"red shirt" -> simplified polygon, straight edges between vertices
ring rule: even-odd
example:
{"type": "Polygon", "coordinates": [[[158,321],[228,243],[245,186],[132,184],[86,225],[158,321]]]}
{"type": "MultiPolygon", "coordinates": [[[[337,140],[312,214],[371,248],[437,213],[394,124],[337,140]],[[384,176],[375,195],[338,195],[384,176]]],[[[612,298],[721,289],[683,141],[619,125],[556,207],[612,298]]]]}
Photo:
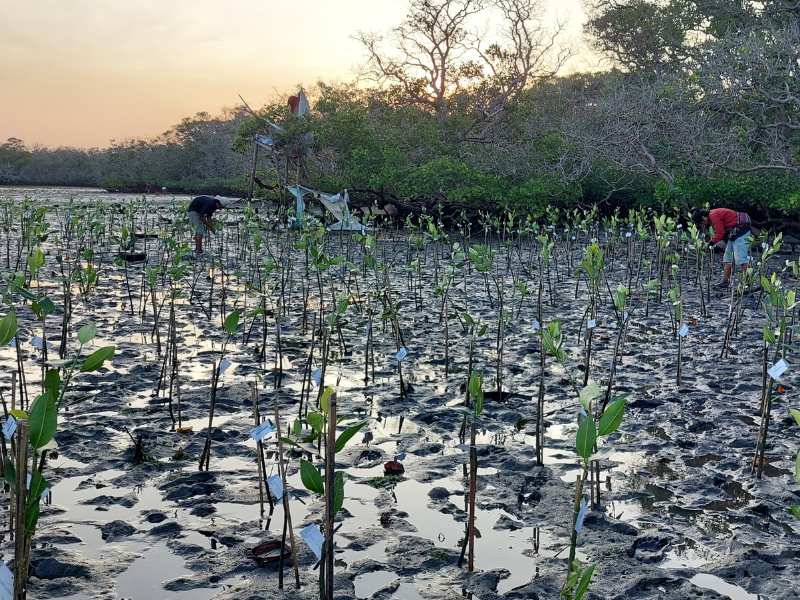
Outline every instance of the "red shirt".
{"type": "Polygon", "coordinates": [[[721,241],[727,231],[737,226],[738,222],[738,212],[727,208],[717,208],[709,211],[709,217],[710,223],[714,230],[714,235],[711,240],[712,245],[721,241]]]}

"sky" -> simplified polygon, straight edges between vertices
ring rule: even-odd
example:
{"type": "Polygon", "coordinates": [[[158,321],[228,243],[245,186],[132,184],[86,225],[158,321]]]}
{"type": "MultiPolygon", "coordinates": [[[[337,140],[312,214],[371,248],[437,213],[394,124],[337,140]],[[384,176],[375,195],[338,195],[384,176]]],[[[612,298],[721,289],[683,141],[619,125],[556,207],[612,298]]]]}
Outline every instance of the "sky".
{"type": "MultiPolygon", "coordinates": [[[[156,136],[185,118],[203,110],[215,114],[238,103],[239,93],[253,106],[259,106],[301,84],[309,87],[318,80],[341,81],[352,79],[365,59],[362,49],[352,37],[358,30],[384,32],[400,22],[408,9],[405,0],[0,0],[0,141],[16,136],[28,145],[106,147],[114,140],[156,136]]],[[[587,56],[582,50],[581,28],[584,18],[580,0],[542,0],[547,23],[561,22],[567,27],[564,39],[579,51],[570,66],[571,70],[586,68],[587,56]]]]}

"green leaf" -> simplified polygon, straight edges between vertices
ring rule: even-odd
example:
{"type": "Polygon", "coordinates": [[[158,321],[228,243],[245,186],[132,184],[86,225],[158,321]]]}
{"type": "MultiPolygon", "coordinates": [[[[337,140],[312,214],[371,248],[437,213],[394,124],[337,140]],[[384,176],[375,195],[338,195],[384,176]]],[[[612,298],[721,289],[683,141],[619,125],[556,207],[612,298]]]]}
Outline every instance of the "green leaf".
{"type": "Polygon", "coordinates": [[[45,257],[43,251],[38,247],[33,250],[31,254],[28,258],[28,265],[31,271],[34,275],[41,269],[45,261],[45,257]]]}
{"type": "Polygon", "coordinates": [[[623,419],[625,404],[627,396],[620,396],[609,403],[602,415],[599,422],[599,435],[604,436],[608,435],[616,431],[619,427],[623,419]]]}
{"type": "Polygon", "coordinates": [[[108,346],[99,349],[91,354],[85,359],[81,368],[81,372],[90,372],[95,371],[103,365],[105,361],[109,360],[114,356],[115,350],[115,346],[108,346]]]}
{"type": "Polygon", "coordinates": [[[347,443],[359,430],[365,426],[367,422],[364,421],[346,428],[337,438],[335,444],[335,452],[339,452],[345,447],[347,443]]]}
{"type": "Polygon", "coordinates": [[[474,415],[479,417],[483,410],[484,404],[484,394],[482,388],[482,379],[481,375],[474,371],[473,371],[470,376],[468,387],[471,398],[474,404],[474,415]]]}
{"type": "Polygon", "coordinates": [[[79,329],[78,334],[78,339],[81,345],[85,345],[95,338],[97,331],[96,325],[92,321],[79,329]]]}
{"type": "Polygon", "coordinates": [[[794,506],[790,506],[789,511],[795,518],[800,519],[800,505],[792,505],[794,506]]]}
{"type": "Polygon", "coordinates": [[[25,420],[29,418],[29,416],[27,412],[23,410],[19,409],[9,409],[9,414],[13,416],[18,420],[25,420]]]}
{"type": "Polygon", "coordinates": [[[32,505],[38,503],[43,493],[48,487],[47,481],[43,477],[40,471],[36,470],[32,472],[29,487],[28,505],[32,505]]]}
{"type": "Polygon", "coordinates": [[[0,346],[6,346],[15,337],[17,330],[17,321],[15,312],[11,311],[4,317],[0,321],[0,346]]]}
{"type": "Polygon", "coordinates": [[[231,335],[235,333],[239,323],[240,317],[240,313],[238,310],[234,310],[226,317],[223,325],[224,329],[227,333],[231,335]]]}
{"type": "Polygon", "coordinates": [[[307,416],[307,420],[309,424],[315,432],[320,433],[322,432],[324,425],[324,416],[320,413],[316,412],[312,412],[307,416]]]}
{"type": "Polygon", "coordinates": [[[57,419],[56,400],[48,394],[43,394],[36,398],[31,408],[29,420],[30,428],[30,442],[33,448],[40,448],[46,445],[54,436],[57,426],[57,419]]]}
{"type": "Polygon", "coordinates": [[[60,394],[61,385],[61,381],[58,369],[52,369],[47,371],[45,378],[45,385],[44,385],[46,393],[55,401],[57,400],[60,394]]]}
{"type": "Polygon", "coordinates": [[[591,382],[579,392],[579,399],[581,404],[588,414],[590,411],[591,401],[601,395],[602,391],[596,382],[591,382]]]}
{"type": "Polygon", "coordinates": [[[797,424],[800,425],[800,410],[792,408],[789,408],[789,412],[790,414],[794,419],[797,424]]]}
{"type": "Polygon", "coordinates": [[[332,387],[328,386],[323,392],[320,399],[320,407],[324,414],[327,414],[329,409],[329,400],[334,391],[332,387]]]}
{"type": "Polygon", "coordinates": [[[324,494],[324,484],[321,476],[318,470],[314,467],[312,463],[304,459],[300,459],[300,465],[301,479],[304,486],[310,491],[320,495],[324,494]]]}
{"type": "Polygon", "coordinates": [[[296,437],[300,436],[302,432],[302,424],[300,420],[301,419],[295,419],[292,429],[292,435],[296,437]]]}
{"type": "Polygon", "coordinates": [[[800,452],[798,452],[795,463],[795,480],[798,485],[800,485],[800,452]]]}
{"type": "Polygon", "coordinates": [[[334,487],[333,510],[334,516],[340,511],[343,505],[344,497],[344,478],[343,473],[340,471],[335,473],[334,478],[334,487]]]}
{"type": "Polygon", "coordinates": [[[36,504],[30,505],[26,508],[25,521],[26,535],[31,536],[34,534],[40,513],[40,506],[38,502],[36,504]]]}
{"type": "Polygon", "coordinates": [[[32,303],[32,309],[38,319],[43,319],[57,311],[53,302],[48,297],[40,297],[32,303]]]}
{"type": "Polygon", "coordinates": [[[578,429],[576,437],[576,449],[578,454],[584,461],[588,461],[593,451],[597,436],[596,426],[594,420],[590,415],[583,418],[578,429]]]}
{"type": "Polygon", "coordinates": [[[595,565],[591,565],[584,570],[574,596],[575,600],[582,600],[588,590],[589,584],[590,586],[592,576],[595,569],[595,565]]]}

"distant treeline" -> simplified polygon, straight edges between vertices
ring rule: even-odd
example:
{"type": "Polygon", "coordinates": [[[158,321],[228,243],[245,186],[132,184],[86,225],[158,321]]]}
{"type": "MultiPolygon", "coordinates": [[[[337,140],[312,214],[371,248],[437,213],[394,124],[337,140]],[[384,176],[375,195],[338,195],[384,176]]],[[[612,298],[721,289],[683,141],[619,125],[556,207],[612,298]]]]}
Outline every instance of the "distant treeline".
{"type": "Polygon", "coordinates": [[[112,143],[111,147],[86,149],[70,148],[26,147],[23,141],[13,138],[0,145],[0,185],[26,184],[37,185],[93,186],[116,191],[154,192],[164,187],[173,192],[241,193],[245,188],[249,159],[232,148],[243,117],[240,112],[227,112],[222,115],[213,117],[206,113],[200,113],[191,118],[187,118],[162,135],[150,140],[133,140],[112,143]]]}
{"type": "Polygon", "coordinates": [[[500,207],[540,215],[549,208],[599,204],[603,211],[650,205],[660,210],[705,204],[747,209],[759,215],[797,215],[800,205],[800,35],[794,1],[766,0],[756,3],[700,2],[693,0],[601,0],[593,4],[586,29],[595,46],[614,65],[610,71],[559,76],[565,57],[552,42],[558,36],[536,20],[536,0],[490,1],[506,21],[495,40],[476,40],[470,35],[485,3],[474,0],[411,0],[409,16],[386,37],[359,33],[367,58],[362,79],[372,85],[318,83],[309,93],[312,110],[302,118],[292,114],[284,100],[260,107],[255,114],[242,108],[215,117],[204,113],[186,119],[158,138],[116,143],[105,149],[29,148],[14,138],[0,146],[0,183],[87,185],[130,190],[167,188],[174,191],[243,194],[248,186],[254,134],[269,134],[277,152],[261,151],[258,164],[256,194],[272,194],[284,180],[330,191],[350,188],[355,199],[383,202],[410,199],[430,207],[430,201],[474,211],[500,207]],[[458,54],[439,54],[442,48],[459,47],[458,54]]]}

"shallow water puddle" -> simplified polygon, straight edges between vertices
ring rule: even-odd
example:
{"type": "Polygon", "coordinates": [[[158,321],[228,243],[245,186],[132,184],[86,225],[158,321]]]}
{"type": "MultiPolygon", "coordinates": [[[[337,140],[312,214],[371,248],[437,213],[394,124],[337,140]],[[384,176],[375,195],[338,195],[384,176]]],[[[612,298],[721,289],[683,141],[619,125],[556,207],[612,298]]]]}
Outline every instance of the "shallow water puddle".
{"type": "Polygon", "coordinates": [[[732,600],[761,600],[761,595],[748,593],[744,588],[727,582],[719,577],[706,573],[698,573],[688,581],[697,587],[714,591],[732,600]]]}
{"type": "Polygon", "coordinates": [[[370,598],[376,592],[389,586],[392,580],[396,578],[396,574],[390,571],[381,570],[367,573],[357,576],[354,580],[355,594],[357,598],[363,599],[370,598]]]}
{"type": "Polygon", "coordinates": [[[218,590],[206,588],[198,588],[189,590],[173,591],[164,589],[163,583],[181,577],[196,577],[193,573],[184,569],[183,559],[175,555],[163,544],[158,544],[146,552],[143,557],[138,559],[124,572],[118,576],[116,582],[117,594],[121,600],[149,600],[158,598],[160,600],[176,600],[180,598],[195,600],[203,600],[212,598],[218,590]]]}

